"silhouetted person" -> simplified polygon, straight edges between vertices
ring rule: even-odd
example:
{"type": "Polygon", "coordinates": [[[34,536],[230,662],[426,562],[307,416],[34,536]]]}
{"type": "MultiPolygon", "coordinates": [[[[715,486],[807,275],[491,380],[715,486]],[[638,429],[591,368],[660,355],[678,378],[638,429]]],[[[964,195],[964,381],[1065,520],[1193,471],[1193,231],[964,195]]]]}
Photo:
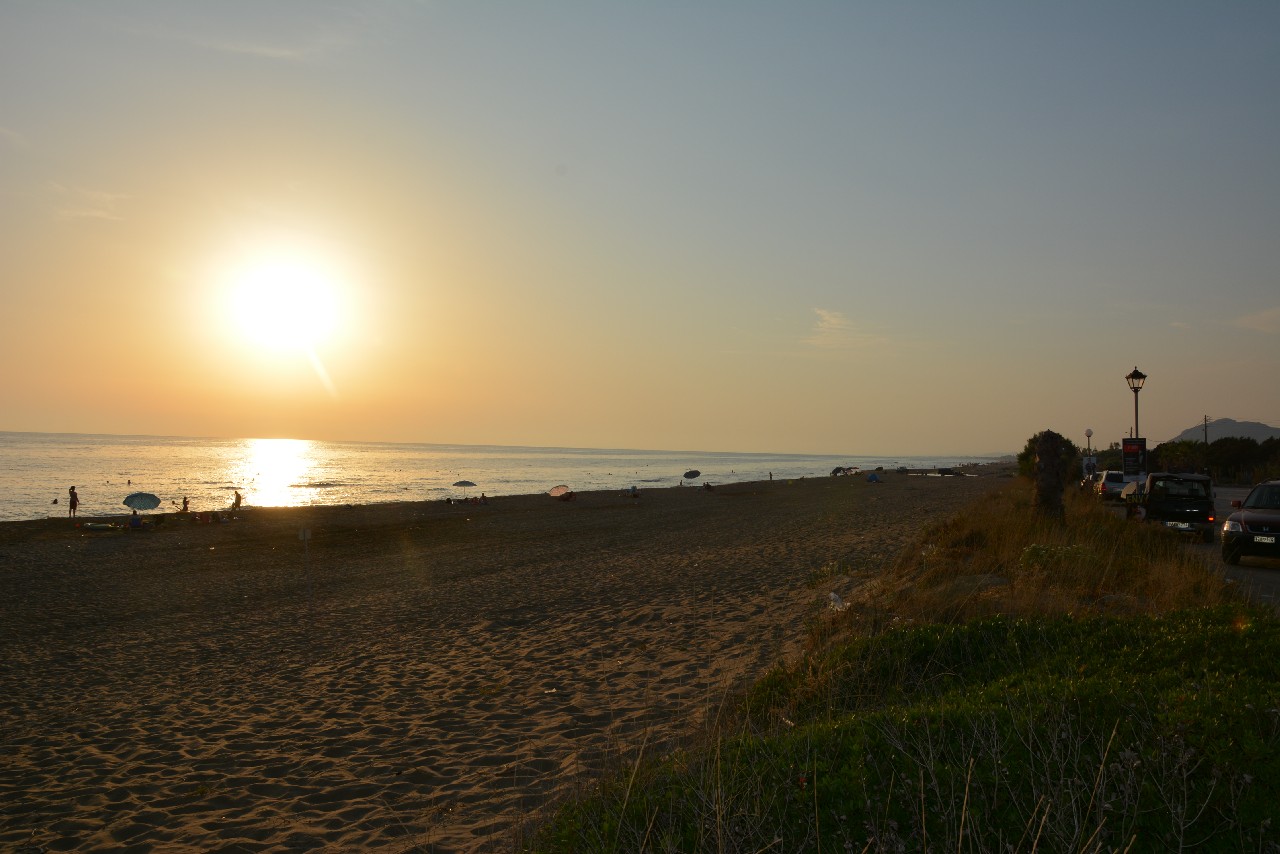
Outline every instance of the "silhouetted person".
{"type": "Polygon", "coordinates": [[[69,517],[73,517],[77,515],[79,500],[75,485],[69,488],[69,517]]]}
{"type": "Polygon", "coordinates": [[[232,510],[238,510],[241,506],[243,498],[242,497],[238,490],[235,490],[233,499],[232,510]]]}

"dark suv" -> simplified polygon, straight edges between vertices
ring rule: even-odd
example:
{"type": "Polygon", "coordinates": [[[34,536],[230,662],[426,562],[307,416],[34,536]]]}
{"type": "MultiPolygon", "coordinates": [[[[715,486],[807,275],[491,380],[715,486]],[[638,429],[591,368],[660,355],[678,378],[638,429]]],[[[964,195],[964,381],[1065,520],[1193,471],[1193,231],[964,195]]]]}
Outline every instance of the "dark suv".
{"type": "Polygon", "coordinates": [[[1156,472],[1150,474],[1143,480],[1127,485],[1121,494],[1126,503],[1129,518],[1159,524],[1172,530],[1196,535],[1208,544],[1214,541],[1215,511],[1211,478],[1202,474],[1156,472]]]}
{"type": "Polygon", "coordinates": [[[1233,511],[1222,525],[1222,557],[1225,562],[1232,565],[1238,564],[1242,556],[1280,557],[1280,480],[1272,480],[1256,485],[1244,501],[1232,501],[1233,511]]]}

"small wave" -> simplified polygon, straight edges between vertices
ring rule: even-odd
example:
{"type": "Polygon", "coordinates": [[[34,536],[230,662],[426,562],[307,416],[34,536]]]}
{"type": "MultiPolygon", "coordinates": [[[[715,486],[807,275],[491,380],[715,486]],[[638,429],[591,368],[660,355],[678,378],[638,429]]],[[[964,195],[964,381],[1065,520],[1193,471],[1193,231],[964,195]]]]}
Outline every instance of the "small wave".
{"type": "Polygon", "coordinates": [[[342,482],[330,481],[316,481],[312,482],[290,484],[290,488],[304,488],[321,489],[341,487],[348,485],[342,482]]]}

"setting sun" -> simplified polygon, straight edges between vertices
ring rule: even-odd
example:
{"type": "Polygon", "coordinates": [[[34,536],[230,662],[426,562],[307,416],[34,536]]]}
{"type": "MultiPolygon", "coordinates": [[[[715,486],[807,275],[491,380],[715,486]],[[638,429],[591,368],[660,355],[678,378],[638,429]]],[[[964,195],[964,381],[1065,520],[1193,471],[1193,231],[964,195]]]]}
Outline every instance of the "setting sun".
{"type": "Polygon", "coordinates": [[[270,350],[283,351],[310,350],[330,337],[336,330],[339,313],[339,287],[337,275],[318,260],[289,254],[257,258],[235,272],[232,277],[229,311],[238,333],[251,344],[270,350]]]}

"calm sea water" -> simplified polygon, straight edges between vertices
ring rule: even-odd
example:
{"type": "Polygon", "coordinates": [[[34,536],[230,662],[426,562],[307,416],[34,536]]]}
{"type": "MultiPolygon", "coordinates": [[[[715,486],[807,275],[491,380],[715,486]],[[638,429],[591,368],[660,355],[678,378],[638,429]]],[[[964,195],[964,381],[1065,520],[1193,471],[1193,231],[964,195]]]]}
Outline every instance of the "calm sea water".
{"type": "Polygon", "coordinates": [[[159,510],[173,510],[188,496],[192,510],[225,509],[238,488],[248,506],[297,506],[441,499],[449,496],[539,494],[561,483],[577,491],[677,486],[690,468],[700,470],[699,482],[726,483],[744,481],[828,475],[835,466],[929,468],[988,461],[984,458],[899,458],[447,445],[358,443],[279,439],[230,439],[0,432],[0,521],[66,516],[68,487],[75,485],[81,501],[80,513],[89,517],[123,513],[122,498],[132,491],[152,492],[163,500],[159,510]],[[462,479],[477,484],[472,489],[452,485],[462,479]]]}

